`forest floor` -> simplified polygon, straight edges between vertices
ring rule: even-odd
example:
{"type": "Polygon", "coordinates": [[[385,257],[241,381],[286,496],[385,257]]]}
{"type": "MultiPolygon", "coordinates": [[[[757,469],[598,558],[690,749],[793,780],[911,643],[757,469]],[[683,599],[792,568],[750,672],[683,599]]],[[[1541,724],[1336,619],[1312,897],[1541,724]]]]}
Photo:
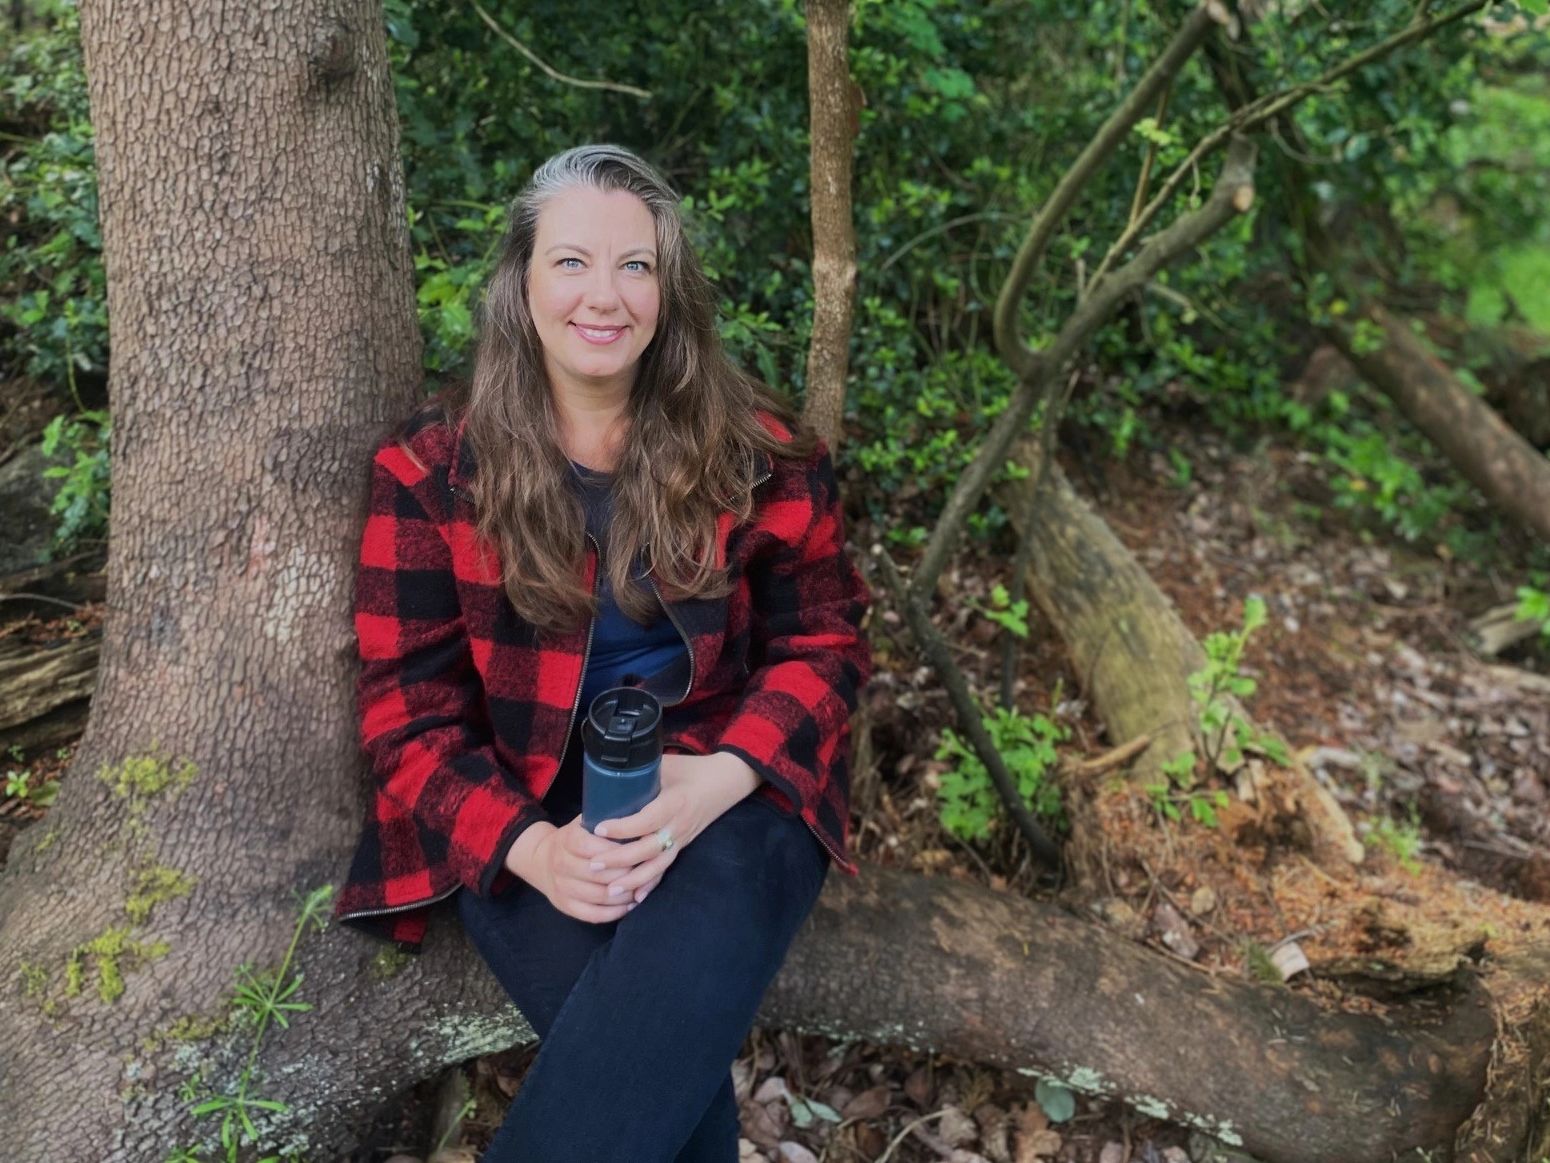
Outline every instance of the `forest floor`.
{"type": "MultiPolygon", "coordinates": [[[[1411,970],[1431,951],[1444,974],[1506,932],[1541,928],[1550,884],[1550,649],[1533,639],[1498,659],[1478,654],[1467,631],[1471,617],[1511,600],[1521,573],[1510,541],[1491,565],[1458,561],[1368,529],[1332,508],[1317,465],[1286,446],[1236,452],[1194,424],[1166,432],[1193,468],[1182,487],[1162,453],[1139,453],[1095,471],[1068,463],[1073,479],[1172,600],[1195,635],[1240,626],[1246,596],[1263,596],[1271,616],[1249,642],[1243,668],[1259,685],[1247,708],[1259,722],[1276,727],[1350,815],[1369,852],[1358,885],[1369,906],[1343,908],[1351,894],[1300,853],[1294,837],[1260,834],[1252,783],[1222,784],[1233,795],[1216,828],[1134,812],[1126,842],[1098,880],[1061,895],[1067,906],[1210,974],[1264,974],[1263,955],[1301,953],[1309,966],[1285,983],[1340,1007],[1382,1004],[1341,987],[1341,967],[1407,946],[1411,970]]],[[[1071,1116],[1052,1123],[1028,1077],[900,1049],[755,1029],[733,1069],[743,1114],[743,1158],[790,1163],[977,1163],[1175,1163],[1214,1157],[1186,1131],[1111,1102],[1078,1095],[1071,1116]]],[[[961,842],[941,827],[935,789],[949,762],[935,758],[942,729],[953,722],[946,697],[880,595],[872,626],[879,673],[867,696],[871,762],[856,772],[854,850],[859,860],[1034,894],[1039,875],[1020,837],[1000,826],[986,842],[961,842]]],[[[1050,715],[1071,730],[1061,755],[1080,760],[1110,748],[1057,639],[1035,611],[1019,654],[1018,707],[1050,715]]],[[[945,584],[960,600],[937,613],[961,664],[986,696],[998,686],[1001,628],[974,610],[1007,575],[1007,557],[969,549],[945,584]]],[[[473,1163],[537,1051],[531,1048],[475,1059],[462,1072],[474,1104],[434,1163],[473,1163]]],[[[425,1158],[442,1078],[422,1084],[353,1163],[379,1163],[396,1154],[425,1158]]],[[[0,864],[11,832],[47,814],[37,790],[67,767],[68,746],[38,756],[12,755],[7,774],[29,772],[31,795],[0,797],[0,864]]],[[[94,633],[101,604],[89,604],[61,619],[35,614],[0,623],[0,639],[20,635],[36,641],[94,633]]],[[[858,522],[852,540],[866,546],[875,531],[858,522]]]]}

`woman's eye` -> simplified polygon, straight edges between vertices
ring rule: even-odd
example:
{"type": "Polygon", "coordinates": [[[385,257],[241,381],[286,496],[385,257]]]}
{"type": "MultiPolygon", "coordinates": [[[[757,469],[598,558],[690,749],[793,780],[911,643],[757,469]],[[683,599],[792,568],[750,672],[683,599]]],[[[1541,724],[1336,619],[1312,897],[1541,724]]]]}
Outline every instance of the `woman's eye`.
{"type": "Polygon", "coordinates": [[[649,273],[651,269],[649,263],[644,260],[630,260],[625,264],[627,268],[640,273],[649,273]]]}
{"type": "Polygon", "coordinates": [[[565,269],[578,269],[582,264],[580,258],[570,257],[560,259],[558,265],[565,269]],[[567,264],[575,264],[575,266],[571,266],[567,264]]]}

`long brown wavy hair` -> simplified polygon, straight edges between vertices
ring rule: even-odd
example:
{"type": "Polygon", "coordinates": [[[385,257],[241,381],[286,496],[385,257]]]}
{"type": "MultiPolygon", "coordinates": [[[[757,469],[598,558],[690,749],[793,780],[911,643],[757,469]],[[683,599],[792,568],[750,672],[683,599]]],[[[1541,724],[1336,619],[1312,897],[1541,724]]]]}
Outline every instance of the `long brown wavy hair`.
{"type": "Polygon", "coordinates": [[[717,516],[730,510],[740,522],[749,518],[763,457],[809,455],[814,440],[782,400],[730,361],[720,341],[715,319],[716,294],[684,234],[677,195],[659,173],[633,153],[612,145],[584,145],[545,161],[511,205],[508,228],[484,296],[464,430],[477,468],[473,485],[478,535],[497,548],[504,588],[520,617],[544,630],[572,629],[594,613],[594,597],[584,585],[585,516],[559,436],[560,426],[526,292],[539,212],[549,199],[577,186],[632,193],[645,203],[655,222],[661,303],[656,332],[641,358],[628,404],[628,427],[614,473],[612,519],[601,559],[620,609],[637,622],[645,622],[658,610],[654,595],[633,579],[631,567],[644,550],[654,576],[678,596],[718,596],[727,592],[726,568],[715,559],[717,516]],[[774,435],[758,417],[761,410],[777,417],[791,438],[774,435]]]}

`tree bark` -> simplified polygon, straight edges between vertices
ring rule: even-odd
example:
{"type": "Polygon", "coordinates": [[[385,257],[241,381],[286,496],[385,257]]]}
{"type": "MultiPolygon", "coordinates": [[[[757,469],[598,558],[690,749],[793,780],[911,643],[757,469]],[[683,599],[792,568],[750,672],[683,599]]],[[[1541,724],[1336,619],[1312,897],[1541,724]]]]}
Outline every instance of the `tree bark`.
{"type": "Polygon", "coordinates": [[[855,237],[851,199],[853,152],[857,112],[848,61],[849,0],[808,0],[806,5],[810,114],[810,191],[813,246],[814,316],[808,356],[804,418],[833,451],[841,442],[856,276],[855,237]]]}
{"type": "Polygon", "coordinates": [[[86,0],[80,17],[96,147],[112,346],[114,518],[109,553],[108,609],[92,717],[44,836],[33,828],[15,846],[0,885],[0,1118],[10,1159],[162,1160],[176,1139],[178,1104],[164,1101],[146,1121],[136,1122],[134,1047],[153,1029],[221,1005],[239,962],[278,963],[293,930],[293,893],[335,877],[344,866],[363,811],[364,779],[352,722],[350,580],[369,454],[384,417],[409,409],[419,381],[419,347],[394,104],[380,4],[369,0],[213,7],[86,0]],[[154,754],[197,773],[181,797],[110,787],[97,772],[154,754]],[[159,865],[193,878],[193,887],[135,922],[124,911],[135,872],[159,865]],[[85,944],[114,935],[139,944],[142,956],[85,953],[85,944]],[[66,964],[75,951],[86,987],[70,997],[66,964]]]}
{"type": "Polygon", "coordinates": [[[1550,543],[1550,461],[1510,426],[1489,405],[1469,391],[1442,362],[1429,352],[1405,323],[1376,303],[1367,305],[1357,314],[1381,334],[1381,344],[1375,347],[1355,342],[1353,329],[1344,325],[1327,328],[1325,333],[1370,384],[1391,398],[1403,412],[1495,506],[1542,540],[1550,543]]]}

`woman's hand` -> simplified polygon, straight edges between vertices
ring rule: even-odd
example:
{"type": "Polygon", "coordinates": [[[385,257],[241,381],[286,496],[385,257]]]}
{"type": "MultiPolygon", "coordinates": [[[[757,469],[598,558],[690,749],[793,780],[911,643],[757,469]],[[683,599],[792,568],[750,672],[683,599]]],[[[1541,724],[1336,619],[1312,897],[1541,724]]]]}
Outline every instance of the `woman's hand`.
{"type": "Polygon", "coordinates": [[[734,754],[720,752],[707,756],[664,754],[661,763],[661,786],[659,795],[634,815],[604,821],[597,826],[597,836],[630,840],[621,844],[605,841],[608,850],[590,858],[589,871],[610,877],[605,893],[608,900],[643,901],[681,851],[720,815],[753,791],[760,781],[750,766],[734,754]],[[664,852],[658,833],[665,827],[674,844],[664,852]]]}
{"type": "Polygon", "coordinates": [[[601,867],[594,863],[596,858],[619,847],[586,831],[579,816],[561,827],[545,822],[534,824],[523,832],[508,854],[505,863],[508,870],[543,893],[558,911],[587,923],[604,923],[620,919],[636,904],[626,894],[608,894],[608,883],[621,877],[630,869],[601,867]]]}

